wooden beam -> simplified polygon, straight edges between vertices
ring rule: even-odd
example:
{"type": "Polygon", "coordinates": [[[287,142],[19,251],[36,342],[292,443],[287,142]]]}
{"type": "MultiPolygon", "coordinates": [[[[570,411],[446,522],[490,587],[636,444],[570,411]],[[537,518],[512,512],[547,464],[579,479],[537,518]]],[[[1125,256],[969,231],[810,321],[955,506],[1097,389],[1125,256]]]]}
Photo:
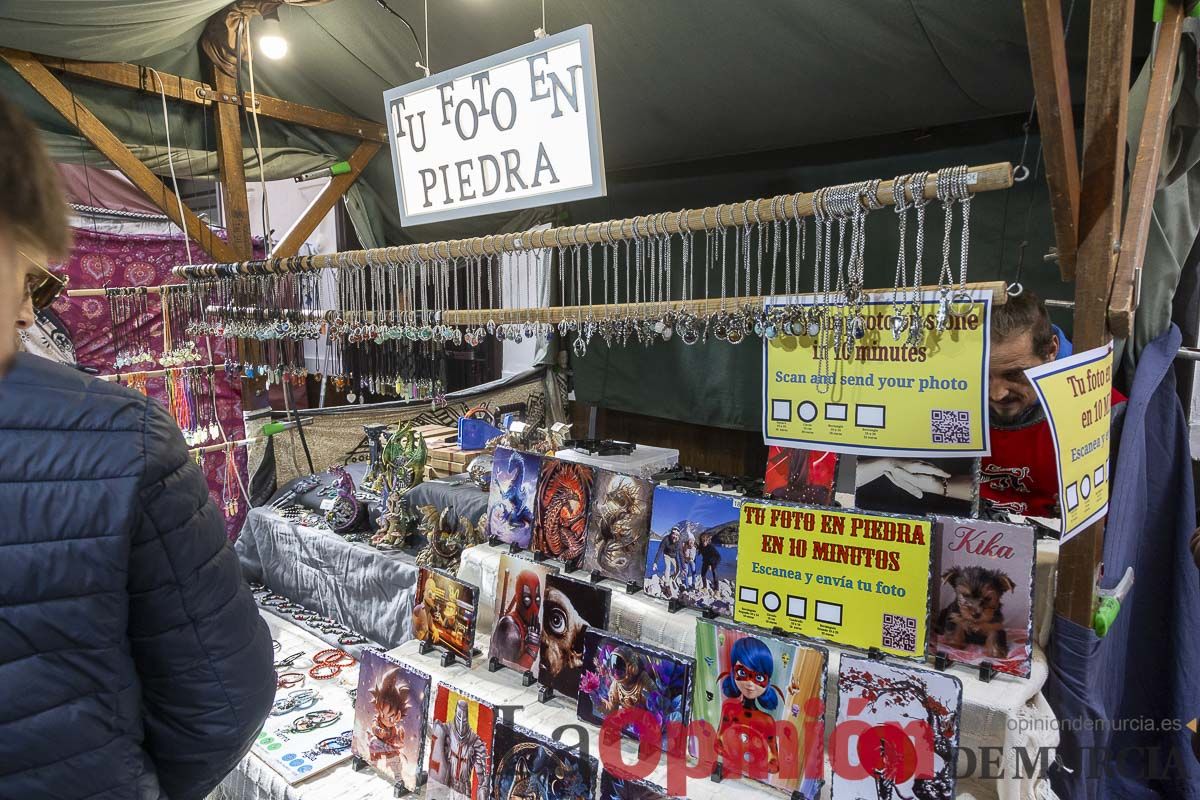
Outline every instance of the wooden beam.
{"type": "MultiPolygon", "coordinates": [[[[375,122],[256,93],[257,112],[264,117],[387,144],[387,127],[375,122]]],[[[47,69],[72,75],[107,85],[160,94],[158,82],[147,68],[132,64],[116,62],[90,62],[59,58],[0,47],[0,52],[40,61],[47,69]]],[[[239,96],[231,81],[224,93],[206,83],[159,71],[167,98],[204,106],[218,101],[222,93],[231,98],[234,105],[250,103],[249,91],[239,96]]]]}
{"type": "Polygon", "coordinates": [[[1024,14],[1037,107],[1039,128],[1046,168],[1046,178],[1049,188],[1059,266],[1063,281],[1073,280],[1078,239],[1080,177],[1066,56],[1061,0],[1024,0],[1024,14]]]}
{"type": "Polygon", "coordinates": [[[1183,4],[1177,0],[1166,4],[1158,33],[1144,117],[1142,122],[1130,186],[1128,204],[1117,267],[1109,305],[1109,323],[1113,336],[1127,338],[1132,334],[1138,287],[1147,243],[1161,160],[1161,150],[1165,140],[1184,17],[1183,4]]]}
{"type": "MultiPolygon", "coordinates": [[[[217,154],[228,243],[237,255],[237,260],[250,260],[253,256],[252,239],[245,176],[242,141],[238,106],[226,103],[217,103],[215,110],[215,122],[217,154]]],[[[217,92],[236,95],[235,79],[212,67],[217,92]]]]}
{"type": "Polygon", "coordinates": [[[6,62],[47,101],[158,208],[178,225],[213,258],[236,258],[237,254],[189,209],[181,205],[178,199],[120,140],[117,136],[77,100],[73,94],[36,59],[6,51],[0,51],[0,58],[6,62]]]}
{"type": "MultiPolygon", "coordinates": [[[[132,89],[160,95],[159,83],[149,69],[128,63],[112,62],[89,62],[48,56],[3,48],[0,52],[18,55],[30,59],[36,59],[53,72],[63,73],[111,86],[132,89]]],[[[212,90],[201,82],[159,71],[163,90],[169,99],[197,104],[206,105],[210,102],[204,95],[204,90],[212,90]]]]}
{"type": "MultiPolygon", "coordinates": [[[[256,94],[258,114],[266,117],[342,134],[387,145],[387,128],[377,123],[260,94],[256,94]]],[[[250,103],[249,92],[243,92],[243,101],[248,107],[250,103]]]]}
{"type": "Polygon", "coordinates": [[[350,172],[334,176],[310,204],[270,253],[270,257],[284,257],[297,255],[300,247],[308,237],[350,187],[381,148],[379,143],[371,141],[363,141],[349,157],[350,172]]]}
{"type": "MultiPolygon", "coordinates": [[[[1076,276],[1074,344],[1077,352],[1104,345],[1111,339],[1107,324],[1109,299],[1115,267],[1120,223],[1125,157],[1127,98],[1130,81],[1134,0],[1111,0],[1091,6],[1081,183],[1079,241],[1076,276]]],[[[1098,566],[1101,562],[1105,520],[1099,520],[1061,546],[1055,611],[1079,625],[1091,627],[1098,566]]]]}

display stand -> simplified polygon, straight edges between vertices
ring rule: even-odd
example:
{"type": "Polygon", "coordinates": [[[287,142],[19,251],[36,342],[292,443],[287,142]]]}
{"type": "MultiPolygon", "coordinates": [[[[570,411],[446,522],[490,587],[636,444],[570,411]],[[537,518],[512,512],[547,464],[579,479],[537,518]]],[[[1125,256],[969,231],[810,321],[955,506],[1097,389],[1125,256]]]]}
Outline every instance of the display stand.
{"type": "MultiPolygon", "coordinates": [[[[1059,742],[1053,714],[1041,692],[1049,670],[1039,637],[1035,636],[1031,677],[1025,680],[1001,674],[988,684],[978,679],[977,674],[964,672],[960,675],[964,688],[960,746],[978,751],[982,747],[999,748],[1006,756],[1006,774],[1016,775],[1018,751],[1037,752],[1039,748],[1053,748],[1059,742]]],[[[612,592],[608,629],[616,634],[657,647],[692,656],[695,651],[695,622],[702,614],[688,607],[670,615],[666,601],[640,594],[612,592]]],[[[1023,773],[1022,780],[959,779],[958,794],[1001,800],[1022,800],[1049,791],[1048,781],[1023,773]]],[[[484,611],[495,604],[488,577],[493,577],[503,550],[482,545],[465,551],[459,577],[482,586],[480,634],[485,639],[490,624],[484,611]]],[[[522,701],[531,705],[520,713],[539,713],[532,709],[562,709],[568,722],[575,721],[575,701],[560,694],[543,693],[540,686],[536,692],[530,688],[522,701]]],[[[836,708],[838,667],[842,653],[859,654],[824,642],[830,653],[826,687],[826,730],[832,730],[836,708]]],[[[729,800],[732,787],[755,786],[759,798],[780,797],[779,792],[749,781],[725,779],[719,788],[721,800],[729,800]]],[[[505,681],[513,685],[520,683],[510,669],[491,674],[482,669],[455,671],[471,680],[505,681]]],[[[1039,592],[1049,582],[1056,564],[1048,548],[1037,563],[1039,592]]],[[[700,790],[701,785],[718,788],[708,781],[693,780],[689,785],[688,797],[714,796],[700,790]]],[[[491,698],[487,691],[497,691],[490,683],[476,687],[476,695],[491,698]]],[[[889,663],[921,665],[920,663],[879,654],[889,663]]],[[[774,635],[789,636],[785,631],[775,630],[774,635]]],[[[414,665],[427,670],[423,661],[414,665]]],[[[663,780],[649,778],[663,786],[663,780]]],[[[828,797],[827,785],[822,797],[828,797]]],[[[553,733],[553,726],[543,732],[553,733]]]]}
{"type": "MultiPolygon", "coordinates": [[[[393,786],[393,798],[399,798],[406,797],[416,792],[427,783],[428,777],[427,773],[423,770],[419,770],[417,774],[416,786],[409,788],[403,780],[398,780],[393,786]]],[[[371,767],[365,760],[358,756],[353,756],[350,763],[351,767],[354,772],[362,772],[371,771],[371,767]]]]}

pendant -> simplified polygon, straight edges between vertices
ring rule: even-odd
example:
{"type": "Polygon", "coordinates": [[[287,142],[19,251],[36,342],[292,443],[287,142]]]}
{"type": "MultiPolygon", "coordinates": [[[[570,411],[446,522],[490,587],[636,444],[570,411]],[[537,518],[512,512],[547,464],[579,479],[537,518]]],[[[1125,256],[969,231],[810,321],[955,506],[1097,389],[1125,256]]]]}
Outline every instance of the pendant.
{"type": "Polygon", "coordinates": [[[900,341],[906,327],[906,322],[903,316],[899,314],[897,314],[892,317],[891,329],[895,341],[900,341]]]}
{"type": "Polygon", "coordinates": [[[585,356],[587,348],[584,339],[580,337],[577,337],[574,342],[573,347],[573,351],[576,356],[581,358],[585,356]]]}

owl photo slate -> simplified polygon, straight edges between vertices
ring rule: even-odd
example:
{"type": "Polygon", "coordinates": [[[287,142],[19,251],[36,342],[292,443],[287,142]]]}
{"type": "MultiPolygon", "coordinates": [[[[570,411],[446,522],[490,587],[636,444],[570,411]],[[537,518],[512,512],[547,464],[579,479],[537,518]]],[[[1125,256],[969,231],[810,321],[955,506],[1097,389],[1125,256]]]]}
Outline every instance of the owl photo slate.
{"type": "Polygon", "coordinates": [[[537,678],[543,618],[542,612],[547,578],[554,571],[551,567],[508,554],[501,556],[496,580],[495,595],[495,619],[488,655],[493,667],[503,666],[522,672],[528,672],[537,678]]]}
{"type": "Polygon", "coordinates": [[[360,660],[352,743],[352,753],[393,784],[401,783],[411,789],[420,785],[423,771],[423,757],[431,683],[428,675],[376,652],[364,651],[360,660]]]}
{"type": "Polygon", "coordinates": [[[487,521],[487,536],[522,549],[528,549],[532,542],[537,503],[537,487],[542,457],[505,448],[499,446],[494,452],[487,521]]]}
{"type": "Polygon", "coordinates": [[[582,559],[586,542],[588,510],[591,498],[594,468],[561,459],[546,457],[542,462],[537,488],[536,516],[533,537],[533,551],[573,566],[582,559]]]}
{"type": "Polygon", "coordinates": [[[607,627],[611,592],[608,588],[553,573],[547,577],[542,613],[543,619],[538,680],[541,685],[570,698],[577,698],[583,668],[584,648],[584,632],[590,628],[603,630],[607,627]]]}
{"type": "Polygon", "coordinates": [[[654,491],[650,528],[651,532],[649,547],[647,551],[644,589],[649,596],[678,601],[682,605],[732,617],[736,577],[739,512],[736,497],[730,495],[659,486],[654,491]]]}
{"type": "Polygon", "coordinates": [[[602,469],[595,469],[591,507],[589,511],[583,569],[624,584],[642,585],[648,544],[651,507],[654,485],[652,481],[602,469]]]}
{"type": "Polygon", "coordinates": [[[851,722],[865,730],[885,725],[894,725],[905,731],[905,740],[914,748],[882,748],[881,765],[861,777],[841,775],[847,770],[833,770],[831,789],[831,800],[892,800],[899,797],[913,797],[925,800],[951,800],[955,797],[956,765],[960,732],[962,685],[957,677],[932,670],[890,664],[843,654],[839,663],[836,727],[851,722]],[[927,735],[911,732],[914,724],[924,725],[927,735]],[[915,767],[923,762],[929,771],[920,774],[915,767]],[[915,747],[929,747],[928,753],[918,754],[915,747]]]}
{"type": "Polygon", "coordinates": [[[492,800],[593,800],[598,769],[598,763],[594,757],[581,757],[577,751],[520,726],[501,721],[496,725],[494,741],[494,767],[492,781],[492,800]]]}
{"type": "Polygon", "coordinates": [[[606,718],[624,709],[638,709],[646,712],[640,719],[624,727],[622,733],[645,743],[655,741],[651,733],[657,728],[659,745],[664,747],[670,723],[687,725],[695,661],[689,657],[653,648],[595,629],[590,629],[584,633],[584,665],[579,688],[577,714],[583,721],[602,726],[606,718]]]}
{"type": "Polygon", "coordinates": [[[827,651],[795,640],[768,635],[755,629],[700,618],[696,626],[696,675],[692,708],[692,721],[707,721],[714,753],[723,765],[725,778],[751,778],[790,795],[797,789],[804,798],[815,798],[821,785],[827,651]]]}
{"type": "Polygon", "coordinates": [[[472,660],[479,601],[479,589],[444,572],[422,567],[418,573],[412,619],[413,638],[451,654],[469,666],[472,660]]]}
{"type": "Polygon", "coordinates": [[[453,799],[490,800],[492,795],[490,785],[494,733],[496,717],[495,709],[487,703],[457,691],[445,684],[438,684],[429,727],[429,782],[444,787],[453,799]]]}
{"type": "Polygon", "coordinates": [[[1032,657],[1034,577],[1036,557],[1036,536],[1032,527],[973,519],[937,516],[934,520],[935,542],[931,592],[933,620],[928,647],[930,654],[973,666],[988,662],[995,671],[1026,678],[1030,676],[1032,657]]]}

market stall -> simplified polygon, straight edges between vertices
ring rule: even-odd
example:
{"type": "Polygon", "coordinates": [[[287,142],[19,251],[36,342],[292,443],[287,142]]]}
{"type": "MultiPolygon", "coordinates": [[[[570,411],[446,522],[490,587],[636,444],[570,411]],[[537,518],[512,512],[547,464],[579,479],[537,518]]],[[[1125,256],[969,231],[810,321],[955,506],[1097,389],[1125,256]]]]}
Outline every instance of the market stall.
{"type": "MultiPolygon", "coordinates": [[[[1155,785],[1187,797],[1200,782],[1185,718],[1200,700],[1184,673],[1200,646],[1188,629],[1200,602],[1186,541],[1196,517],[1189,455],[1171,364],[1182,345],[1171,304],[1197,250],[1196,43],[1184,2],[1157,3],[1153,34],[1128,1],[1063,12],[1057,0],[949,13],[874,2],[852,8],[696,7],[686,3],[557,3],[529,41],[526,21],[457,3],[272,2],[181,3],[183,55],[147,34],[123,47],[59,46],[32,9],[23,11],[29,41],[0,33],[1,53],[0,85],[24,93],[63,159],[114,165],[179,227],[149,268],[98,269],[81,255],[59,310],[90,336],[80,361],[131,387],[159,386],[222,501],[239,558],[275,640],[278,695],[252,751],[214,794],[222,800],[426,796],[489,798],[1017,798],[1135,796],[1155,785]],[[253,249],[246,177],[308,179],[314,169],[330,181],[304,213],[275,236],[263,202],[263,250],[253,249]],[[252,57],[283,20],[302,45],[292,71],[252,57]],[[303,239],[336,206],[345,207],[338,253],[300,255],[303,239]],[[220,197],[221,226],[188,207],[179,169],[220,197]],[[155,131],[113,101],[127,95],[152,104],[167,145],[162,159],[155,131]],[[1117,725],[1137,715],[1180,724],[1155,731],[1117,725]],[[1143,755],[1107,765],[1106,747],[1143,755]],[[247,419],[227,422],[237,390],[247,419]],[[1076,137],[1072,90],[1085,111],[1076,137]],[[677,49],[677,65],[648,57],[677,49]]],[[[82,5],[54,25],[88,27],[82,5]]]]}

